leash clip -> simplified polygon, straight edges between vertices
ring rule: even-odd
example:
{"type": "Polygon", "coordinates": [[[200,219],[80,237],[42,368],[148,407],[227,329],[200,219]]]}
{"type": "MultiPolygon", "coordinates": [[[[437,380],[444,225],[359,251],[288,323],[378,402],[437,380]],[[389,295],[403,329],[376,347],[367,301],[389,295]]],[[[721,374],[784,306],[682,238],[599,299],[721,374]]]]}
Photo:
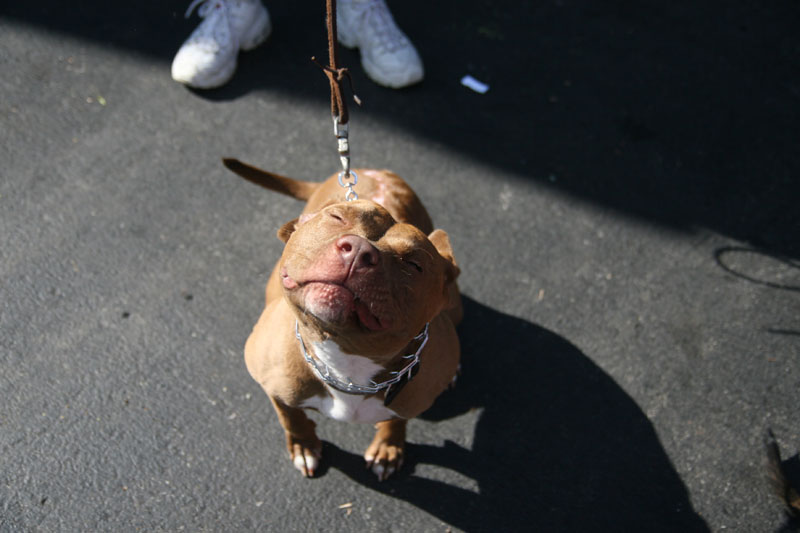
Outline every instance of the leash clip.
{"type": "Polygon", "coordinates": [[[346,201],[358,200],[358,196],[353,187],[357,184],[358,178],[355,172],[352,171],[350,165],[349,140],[349,124],[340,122],[339,116],[333,116],[334,130],[334,134],[337,140],[337,146],[342,167],[343,170],[338,174],[338,179],[340,186],[347,189],[345,196],[346,201]]]}

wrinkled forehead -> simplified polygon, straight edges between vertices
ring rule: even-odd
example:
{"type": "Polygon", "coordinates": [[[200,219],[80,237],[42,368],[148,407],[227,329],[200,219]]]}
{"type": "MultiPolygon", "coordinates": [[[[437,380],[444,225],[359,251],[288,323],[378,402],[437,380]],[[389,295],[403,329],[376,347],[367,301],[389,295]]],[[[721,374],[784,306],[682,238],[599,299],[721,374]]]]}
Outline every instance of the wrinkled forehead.
{"type": "Polygon", "coordinates": [[[338,203],[325,207],[323,211],[337,214],[360,229],[364,237],[382,247],[390,248],[396,253],[402,254],[418,248],[427,248],[432,246],[424,233],[414,226],[406,223],[397,222],[386,209],[378,204],[368,200],[357,200],[357,201],[338,203]]]}
{"type": "Polygon", "coordinates": [[[368,200],[357,200],[350,202],[344,202],[331,205],[323,209],[324,212],[329,212],[337,214],[362,230],[366,239],[373,241],[378,241],[397,223],[388,211],[378,204],[368,200]]]}
{"type": "Polygon", "coordinates": [[[411,253],[416,250],[425,250],[429,252],[434,248],[428,239],[426,235],[417,228],[411,225],[403,223],[397,223],[386,231],[378,243],[380,247],[386,247],[390,249],[395,253],[401,255],[406,255],[411,253]]]}

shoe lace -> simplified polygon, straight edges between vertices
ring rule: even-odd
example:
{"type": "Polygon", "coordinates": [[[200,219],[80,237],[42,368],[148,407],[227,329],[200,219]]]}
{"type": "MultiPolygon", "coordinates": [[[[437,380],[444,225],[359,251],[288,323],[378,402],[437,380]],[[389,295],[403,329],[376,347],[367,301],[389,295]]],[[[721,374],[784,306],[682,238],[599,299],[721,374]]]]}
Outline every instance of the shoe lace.
{"type": "Polygon", "coordinates": [[[216,6],[227,7],[224,1],[220,0],[193,0],[189,6],[185,14],[185,18],[189,18],[194,10],[198,5],[202,4],[198,10],[198,17],[205,18],[208,14],[210,10],[215,8],[216,6]]]}
{"type": "Polygon", "coordinates": [[[398,49],[407,46],[409,42],[407,38],[398,27],[384,1],[380,0],[368,0],[363,4],[361,17],[363,17],[364,27],[368,27],[374,32],[378,39],[378,46],[383,49],[389,52],[393,52],[398,49]]]}

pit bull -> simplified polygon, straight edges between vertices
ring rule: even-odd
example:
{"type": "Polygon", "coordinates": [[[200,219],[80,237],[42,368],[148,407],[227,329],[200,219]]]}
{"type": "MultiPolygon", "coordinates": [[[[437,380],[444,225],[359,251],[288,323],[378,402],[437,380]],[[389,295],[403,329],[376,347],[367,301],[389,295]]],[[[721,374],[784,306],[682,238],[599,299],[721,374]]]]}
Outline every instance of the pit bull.
{"type": "Polygon", "coordinates": [[[245,360],[249,373],[267,393],[285,432],[287,448],[293,465],[306,477],[313,477],[321,458],[321,442],[304,410],[312,409],[339,421],[375,424],[376,434],[363,457],[381,482],[402,466],[407,422],[430,407],[438,395],[454,381],[459,365],[460,349],[455,327],[463,313],[456,279],[459,273],[447,233],[433,227],[430,217],[412,189],[397,174],[384,170],[356,169],[358,200],[348,202],[335,174],[322,183],[305,182],[270,173],[231,159],[223,160],[226,167],[249,181],[307,202],[300,217],[284,224],[276,233],[286,246],[266,286],[266,305],[245,345],[245,360]]]}

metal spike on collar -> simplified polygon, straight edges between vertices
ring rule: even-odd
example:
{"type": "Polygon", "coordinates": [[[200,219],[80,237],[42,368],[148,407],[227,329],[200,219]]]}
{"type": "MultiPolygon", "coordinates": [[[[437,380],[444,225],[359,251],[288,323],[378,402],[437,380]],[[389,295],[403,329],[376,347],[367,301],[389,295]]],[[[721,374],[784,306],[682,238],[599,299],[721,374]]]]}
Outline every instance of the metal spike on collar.
{"type": "Polygon", "coordinates": [[[366,395],[375,394],[396,384],[404,379],[411,380],[415,374],[415,368],[419,363],[419,357],[429,338],[429,323],[426,324],[422,332],[411,340],[421,340],[420,345],[414,353],[403,356],[404,359],[412,359],[402,370],[390,372],[393,377],[379,383],[370,380],[371,385],[363,385],[355,384],[348,378],[346,383],[333,377],[327,364],[312,357],[308,352],[299,330],[299,324],[296,319],[295,328],[295,335],[298,340],[304,358],[318,378],[335,389],[345,393],[366,395]]]}

